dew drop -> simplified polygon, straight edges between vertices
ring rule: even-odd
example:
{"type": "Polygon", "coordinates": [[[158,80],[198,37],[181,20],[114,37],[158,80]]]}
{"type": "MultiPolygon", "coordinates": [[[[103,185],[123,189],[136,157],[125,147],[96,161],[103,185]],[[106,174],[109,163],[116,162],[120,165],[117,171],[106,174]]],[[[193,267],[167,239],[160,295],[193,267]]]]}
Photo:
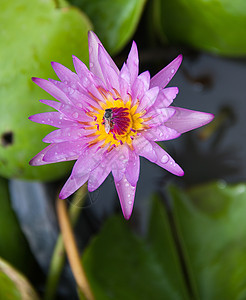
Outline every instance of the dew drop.
{"type": "Polygon", "coordinates": [[[173,68],[171,71],[172,75],[175,71],[173,68]]]}
{"type": "Polygon", "coordinates": [[[75,112],[75,114],[74,112],[72,116],[76,119],[78,118],[78,112],[75,112]]]}
{"type": "Polygon", "coordinates": [[[45,121],[43,120],[40,122],[45,123],[45,121]]]}
{"type": "Polygon", "coordinates": [[[161,161],[162,163],[166,163],[168,160],[168,156],[166,154],[162,156],[161,161]]]}
{"type": "Polygon", "coordinates": [[[129,187],[129,183],[126,183],[125,186],[128,187],[129,187]]]}
{"type": "Polygon", "coordinates": [[[128,196],[129,199],[131,195],[130,194],[126,195],[128,196]]]}
{"type": "Polygon", "coordinates": [[[91,69],[92,68],[93,68],[94,65],[91,61],[89,65],[91,69]]]}
{"type": "Polygon", "coordinates": [[[128,201],[128,204],[131,205],[132,205],[132,201],[128,201]]]}

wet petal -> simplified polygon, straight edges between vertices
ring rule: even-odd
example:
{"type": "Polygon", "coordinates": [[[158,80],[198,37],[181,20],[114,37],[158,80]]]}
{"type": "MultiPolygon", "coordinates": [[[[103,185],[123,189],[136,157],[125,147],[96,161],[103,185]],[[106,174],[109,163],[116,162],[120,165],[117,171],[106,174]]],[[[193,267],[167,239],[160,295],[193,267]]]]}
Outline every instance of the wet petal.
{"type": "Polygon", "coordinates": [[[56,62],[51,62],[51,64],[55,72],[60,80],[65,83],[72,83],[77,84],[78,80],[78,75],[73,72],[72,71],[61,64],[56,62]]]}
{"type": "Polygon", "coordinates": [[[139,178],[140,166],[140,160],[138,155],[133,151],[129,151],[129,158],[128,163],[126,167],[125,175],[127,180],[132,186],[136,186],[137,182],[139,178]]]}
{"type": "Polygon", "coordinates": [[[87,148],[78,159],[73,168],[71,175],[65,184],[60,194],[60,198],[63,199],[67,198],[69,196],[73,193],[80,187],[89,179],[89,175],[91,171],[97,167],[101,161],[103,157],[103,152],[105,152],[101,149],[97,151],[96,152],[96,148],[93,149],[87,148]]]}
{"type": "Polygon", "coordinates": [[[167,88],[160,90],[156,100],[154,104],[154,107],[157,108],[162,108],[169,107],[169,106],[173,101],[178,93],[178,91],[179,91],[177,87],[169,87],[171,88],[167,88]]]}
{"type": "Polygon", "coordinates": [[[96,130],[92,129],[87,129],[80,127],[65,127],[67,128],[63,128],[55,130],[48,134],[43,140],[43,142],[48,143],[60,143],[60,142],[76,140],[80,139],[94,132],[96,130]]]}
{"type": "Polygon", "coordinates": [[[124,99],[130,91],[130,73],[128,68],[126,64],[124,63],[121,69],[119,76],[119,84],[121,97],[122,97],[124,101],[124,99]]]}
{"type": "Polygon", "coordinates": [[[117,153],[113,162],[111,163],[112,167],[112,173],[116,182],[120,181],[123,178],[129,158],[129,154],[128,147],[124,145],[123,145],[117,149],[115,149],[115,153],[117,153]]]}
{"type": "Polygon", "coordinates": [[[142,136],[138,136],[140,137],[134,139],[132,143],[133,147],[137,154],[144,157],[153,162],[155,162],[157,159],[156,155],[151,143],[146,139],[142,136]]]}
{"type": "Polygon", "coordinates": [[[118,194],[122,210],[124,216],[127,220],[130,218],[132,211],[134,203],[134,199],[135,195],[136,187],[132,186],[128,181],[124,175],[123,177],[119,182],[115,182],[116,189],[118,194]]]}
{"type": "Polygon", "coordinates": [[[105,82],[107,87],[115,88],[118,92],[119,90],[119,85],[118,74],[115,70],[115,69],[111,67],[107,57],[107,54],[104,48],[100,45],[98,47],[98,60],[100,64],[102,72],[104,78],[104,82],[105,82]]]}
{"type": "Polygon", "coordinates": [[[87,145],[85,140],[81,140],[77,141],[68,141],[55,144],[51,144],[53,145],[43,156],[43,161],[50,163],[72,160],[73,160],[77,159],[83,152],[85,148],[87,145]]]}
{"type": "Polygon", "coordinates": [[[132,86],[132,96],[133,100],[141,100],[141,99],[149,88],[150,80],[150,74],[148,71],[144,71],[146,72],[141,73],[136,79],[133,85],[132,86]]]}
{"type": "Polygon", "coordinates": [[[148,90],[142,98],[138,107],[136,111],[136,113],[138,113],[144,110],[148,110],[155,102],[156,99],[159,92],[159,88],[158,87],[154,87],[154,88],[148,90]]]}
{"type": "Polygon", "coordinates": [[[51,125],[55,127],[61,128],[63,127],[78,126],[78,123],[74,122],[75,121],[65,119],[65,116],[59,112],[44,112],[46,113],[42,113],[30,116],[29,119],[30,120],[34,122],[44,124],[51,125]]]}
{"type": "Polygon", "coordinates": [[[135,80],[138,75],[139,71],[139,62],[137,46],[135,42],[133,40],[132,46],[130,52],[128,56],[127,62],[127,66],[129,70],[130,74],[130,78],[131,84],[133,84],[135,80]]]}
{"type": "Polygon", "coordinates": [[[47,80],[34,77],[32,79],[34,83],[35,83],[40,87],[50,94],[52,96],[58,100],[64,103],[70,103],[70,101],[69,99],[64,92],[59,89],[55,84],[47,80]]]}
{"type": "Polygon", "coordinates": [[[88,173],[83,176],[74,176],[71,174],[70,176],[63,187],[59,195],[60,200],[61,199],[65,199],[67,198],[77,190],[84,184],[86,183],[89,177],[89,173],[88,173]]]}
{"type": "Polygon", "coordinates": [[[159,109],[154,109],[156,108],[151,109],[148,113],[144,115],[144,118],[151,118],[151,119],[145,122],[145,123],[151,127],[156,127],[162,125],[168,120],[175,114],[175,109],[170,107],[166,108],[159,109]]]}
{"type": "Polygon", "coordinates": [[[160,125],[160,126],[148,129],[143,133],[144,137],[151,141],[162,141],[174,139],[180,136],[181,134],[175,130],[168,127],[164,125],[160,125]]]}
{"type": "Polygon", "coordinates": [[[168,127],[174,129],[179,132],[182,133],[186,132],[193,129],[200,127],[207,124],[207,123],[211,122],[214,117],[214,115],[209,113],[200,112],[186,109],[177,107],[173,107],[175,110],[175,114],[164,124],[168,127]]]}
{"type": "Polygon", "coordinates": [[[158,165],[177,176],[182,176],[184,175],[184,171],[182,169],[173,159],[169,154],[158,145],[156,143],[152,142],[151,143],[153,148],[156,154],[157,158],[158,159],[154,162],[158,165]]]}
{"type": "Polygon", "coordinates": [[[182,61],[182,55],[179,55],[177,58],[172,61],[169,65],[164,68],[153,77],[150,82],[150,87],[158,86],[160,88],[164,88],[170,81],[177,71],[182,61]]]}
{"type": "Polygon", "coordinates": [[[75,107],[75,106],[67,104],[64,104],[56,101],[48,100],[41,100],[39,101],[51,107],[52,107],[57,110],[68,118],[74,121],[88,122],[92,121],[92,118],[86,115],[86,113],[81,109],[75,107]]]}
{"type": "Polygon", "coordinates": [[[108,62],[109,60],[109,65],[115,70],[118,75],[119,73],[119,71],[116,65],[112,59],[103,46],[101,42],[98,38],[94,32],[90,31],[88,33],[89,54],[89,59],[90,71],[103,80],[104,78],[100,65],[98,61],[98,46],[101,45],[105,51],[107,56],[108,62]]]}
{"type": "Polygon", "coordinates": [[[40,152],[34,157],[30,160],[29,164],[33,166],[38,166],[48,164],[50,163],[48,162],[43,161],[43,158],[46,153],[53,147],[55,146],[53,145],[49,145],[40,152]]]}

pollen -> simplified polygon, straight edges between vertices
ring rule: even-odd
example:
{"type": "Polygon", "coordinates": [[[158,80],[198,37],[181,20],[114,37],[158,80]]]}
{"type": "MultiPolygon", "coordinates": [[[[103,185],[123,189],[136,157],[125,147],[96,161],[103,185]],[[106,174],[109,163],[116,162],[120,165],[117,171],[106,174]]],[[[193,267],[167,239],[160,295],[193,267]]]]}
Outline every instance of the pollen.
{"type": "MultiPolygon", "coordinates": [[[[132,141],[142,130],[146,129],[145,121],[142,117],[146,112],[135,113],[138,107],[138,101],[134,105],[130,94],[128,97],[127,102],[123,100],[118,92],[114,91],[115,95],[100,88],[99,90],[105,100],[105,102],[98,100],[98,103],[101,107],[101,109],[94,110],[93,107],[91,111],[86,114],[94,119],[90,124],[95,130],[95,142],[104,142],[103,145],[108,146],[108,150],[123,144],[126,143],[131,147],[132,145],[132,141]]],[[[92,140],[91,143],[95,143],[92,140]]]]}

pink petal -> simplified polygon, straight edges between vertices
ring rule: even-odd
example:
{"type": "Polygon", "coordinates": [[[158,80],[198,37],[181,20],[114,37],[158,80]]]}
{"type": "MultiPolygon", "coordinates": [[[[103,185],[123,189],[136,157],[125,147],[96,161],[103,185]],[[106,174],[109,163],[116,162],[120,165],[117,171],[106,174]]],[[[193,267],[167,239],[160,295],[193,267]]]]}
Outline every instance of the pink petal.
{"type": "Polygon", "coordinates": [[[62,64],[55,62],[51,62],[51,64],[55,72],[61,81],[65,83],[65,84],[70,83],[75,83],[75,85],[78,81],[78,77],[77,74],[76,74],[69,69],[62,65],[62,64]]]}
{"type": "Polygon", "coordinates": [[[50,163],[48,162],[43,161],[43,159],[44,155],[55,145],[49,145],[40,152],[34,157],[30,160],[29,164],[33,166],[36,166],[48,164],[50,163]]]}
{"type": "Polygon", "coordinates": [[[95,100],[88,95],[88,91],[80,85],[78,84],[77,88],[71,88],[69,85],[65,84],[62,82],[51,79],[48,80],[57,86],[56,87],[60,89],[67,96],[69,100],[68,104],[72,104],[77,107],[82,108],[87,108],[89,104],[90,105],[97,106],[98,108],[100,107],[95,100]]]}
{"type": "Polygon", "coordinates": [[[75,107],[75,106],[67,104],[64,104],[56,101],[48,100],[40,100],[40,102],[41,102],[52,107],[60,112],[70,119],[74,121],[83,122],[88,122],[92,121],[92,118],[86,115],[86,113],[81,109],[75,107]]]}
{"type": "Polygon", "coordinates": [[[165,122],[165,125],[170,128],[174,129],[179,132],[182,133],[186,132],[193,129],[200,127],[207,124],[207,123],[211,122],[214,117],[214,115],[207,113],[195,111],[177,107],[171,107],[175,109],[175,113],[169,120],[165,122]]]}
{"type": "Polygon", "coordinates": [[[119,78],[120,93],[123,100],[125,99],[127,95],[130,91],[130,73],[128,68],[126,64],[124,63],[120,71],[119,78]]]}
{"type": "Polygon", "coordinates": [[[138,75],[139,71],[139,62],[137,46],[135,42],[133,40],[132,46],[130,52],[128,56],[127,62],[127,66],[129,70],[130,74],[130,80],[131,84],[133,84],[135,80],[138,75]]]}
{"type": "Polygon", "coordinates": [[[70,195],[74,192],[81,186],[89,179],[90,172],[97,167],[100,163],[103,157],[104,149],[96,150],[98,148],[87,148],[78,159],[75,164],[72,171],[71,175],[64,186],[60,194],[60,198],[63,199],[67,198],[70,195]]]}
{"type": "Polygon", "coordinates": [[[32,79],[35,84],[36,82],[36,84],[47,92],[55,98],[60,101],[64,103],[70,103],[70,101],[68,97],[67,97],[65,93],[58,88],[51,82],[47,80],[34,77],[32,79]]]}
{"type": "Polygon", "coordinates": [[[158,159],[154,162],[158,165],[170,172],[178,176],[182,176],[184,175],[184,171],[182,169],[172,158],[167,152],[163,150],[160,146],[153,142],[151,142],[153,148],[156,154],[157,158],[158,159]]]}
{"type": "Polygon", "coordinates": [[[153,162],[155,162],[157,159],[156,155],[151,143],[146,139],[142,136],[138,136],[140,137],[135,138],[132,143],[133,147],[137,154],[144,157],[153,162]]]}
{"type": "Polygon", "coordinates": [[[169,65],[164,68],[153,77],[150,81],[150,87],[158,86],[160,89],[165,87],[170,81],[177,71],[182,61],[182,55],[180,55],[172,61],[169,65]]]}
{"type": "Polygon", "coordinates": [[[65,116],[59,112],[44,112],[46,113],[42,113],[30,116],[29,119],[30,120],[37,123],[45,124],[60,128],[64,127],[77,126],[78,124],[78,123],[71,120],[68,120],[64,119],[65,116]]]}
{"type": "Polygon", "coordinates": [[[100,164],[90,173],[88,181],[88,191],[91,192],[95,191],[105,180],[111,171],[111,167],[109,165],[105,165],[104,163],[102,164],[100,164]]]}
{"type": "Polygon", "coordinates": [[[47,151],[46,152],[43,157],[43,161],[50,163],[65,161],[70,160],[74,160],[78,158],[78,156],[82,154],[84,150],[87,145],[85,140],[79,140],[77,141],[68,141],[55,144],[47,151]]]}
{"type": "Polygon", "coordinates": [[[151,127],[156,127],[162,125],[168,120],[175,114],[175,109],[170,107],[166,108],[158,109],[160,108],[155,109],[153,106],[150,111],[146,112],[148,113],[144,115],[144,118],[150,118],[151,116],[151,119],[146,122],[145,123],[151,127]]]}
{"type": "Polygon", "coordinates": [[[129,151],[129,159],[128,163],[126,167],[126,170],[125,175],[127,180],[132,186],[136,186],[137,182],[139,178],[140,166],[140,160],[138,155],[133,151],[129,151]]]}
{"type": "Polygon", "coordinates": [[[88,173],[83,176],[77,177],[78,176],[73,176],[71,175],[66,182],[61,191],[59,195],[60,200],[61,199],[65,199],[67,198],[77,190],[84,184],[85,184],[89,177],[89,173],[88,173]]]}
{"type": "Polygon", "coordinates": [[[154,107],[157,108],[162,108],[169,107],[169,106],[173,101],[178,93],[178,88],[176,87],[171,87],[160,90],[160,91],[154,104],[154,107]]]}
{"type": "Polygon", "coordinates": [[[109,62],[107,56],[108,55],[105,49],[100,45],[98,47],[98,60],[101,67],[102,73],[104,78],[104,82],[105,82],[107,87],[115,88],[118,92],[119,90],[119,84],[118,75],[119,73],[115,71],[115,69],[111,67],[109,62]]]}
{"type": "Polygon", "coordinates": [[[136,111],[136,113],[138,113],[144,110],[148,110],[155,102],[156,99],[159,92],[159,88],[158,87],[154,87],[154,88],[148,90],[145,94],[140,101],[140,103],[136,111]]]}
{"type": "MultiPolygon", "coordinates": [[[[90,71],[103,80],[103,74],[100,65],[98,61],[98,49],[99,45],[104,48],[101,42],[98,38],[94,32],[90,31],[88,33],[89,54],[89,59],[90,71]]],[[[106,51],[105,49],[104,49],[106,53],[108,61],[109,61],[109,65],[114,69],[117,74],[119,74],[119,71],[116,65],[109,55],[106,51]]]]}
{"type": "Polygon", "coordinates": [[[48,134],[43,140],[43,142],[48,143],[60,143],[60,142],[76,140],[80,139],[94,132],[96,130],[92,129],[87,129],[80,127],[65,127],[67,128],[63,128],[55,130],[48,134]]]}
{"type": "Polygon", "coordinates": [[[161,141],[174,139],[180,136],[181,134],[175,130],[168,127],[164,125],[159,125],[161,126],[151,128],[144,132],[143,135],[146,138],[151,141],[161,141]]]}
{"type": "Polygon", "coordinates": [[[124,175],[129,158],[129,153],[128,146],[124,145],[120,146],[121,147],[116,148],[114,152],[115,152],[114,157],[116,158],[112,161],[111,166],[112,164],[112,173],[116,182],[120,181],[124,175]]]}
{"type": "Polygon", "coordinates": [[[140,100],[144,95],[149,88],[150,80],[150,73],[147,71],[145,71],[138,76],[134,82],[134,83],[132,86],[132,96],[133,100],[140,100]]]}
{"type": "Polygon", "coordinates": [[[128,181],[124,175],[120,182],[115,182],[116,189],[118,194],[122,210],[124,216],[127,221],[130,217],[132,212],[134,201],[136,187],[132,186],[128,181]]]}

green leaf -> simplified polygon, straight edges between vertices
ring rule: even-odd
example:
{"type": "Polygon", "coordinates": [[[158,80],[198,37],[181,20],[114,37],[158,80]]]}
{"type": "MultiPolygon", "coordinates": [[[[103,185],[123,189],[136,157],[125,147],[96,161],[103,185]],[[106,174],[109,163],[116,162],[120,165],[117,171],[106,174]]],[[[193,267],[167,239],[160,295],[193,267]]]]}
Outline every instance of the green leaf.
{"type": "Polygon", "coordinates": [[[182,242],[184,252],[186,256],[189,276],[193,283],[193,287],[197,290],[200,299],[229,299],[246,299],[246,220],[245,216],[246,208],[246,184],[231,185],[227,185],[219,183],[212,183],[191,189],[185,194],[174,187],[169,188],[173,200],[176,223],[178,229],[180,241],[182,242]]]}
{"type": "Polygon", "coordinates": [[[37,300],[39,299],[36,293],[27,280],[23,275],[18,272],[10,265],[2,259],[0,257],[0,299],[9,300],[37,300]]]}
{"type": "Polygon", "coordinates": [[[150,228],[148,242],[132,233],[129,227],[129,223],[121,217],[114,217],[107,221],[101,232],[92,242],[85,252],[83,258],[84,266],[96,299],[114,299],[121,300],[150,299],[188,299],[180,273],[180,269],[177,261],[177,257],[166,218],[166,215],[160,205],[156,201],[152,216],[153,224],[150,228]],[[158,218],[157,223],[154,218],[158,218]],[[160,224],[161,229],[157,229],[160,224]],[[161,234],[160,240],[157,238],[161,234]]]}
{"type": "Polygon", "coordinates": [[[127,43],[132,36],[137,26],[143,10],[144,5],[147,0],[103,0],[105,1],[97,0],[92,1],[90,0],[69,0],[69,2],[80,7],[90,18],[94,26],[95,31],[104,45],[110,52],[112,54],[119,52],[127,43]]]}
{"type": "Polygon", "coordinates": [[[246,39],[245,35],[246,21],[246,2],[243,0],[222,0],[218,1],[210,0],[175,0],[169,1],[155,0],[154,15],[153,21],[160,34],[165,38],[167,37],[171,42],[178,43],[182,43],[200,49],[224,55],[237,56],[246,54],[246,39]]]}
{"type": "Polygon", "coordinates": [[[55,7],[56,1],[46,0],[27,1],[23,0],[2,0],[0,7],[0,21],[1,25],[0,38],[2,47],[0,47],[0,174],[8,178],[13,177],[33,179],[51,180],[62,176],[71,168],[71,163],[65,163],[34,167],[28,165],[29,160],[47,145],[42,142],[42,138],[55,128],[45,125],[36,124],[28,120],[29,115],[52,110],[37,101],[41,99],[53,98],[31,81],[31,77],[57,78],[50,65],[50,61],[57,61],[72,69],[72,55],[76,55],[86,63],[88,63],[87,31],[91,26],[86,17],[77,9],[73,7],[55,7]]]}
{"type": "Polygon", "coordinates": [[[0,178],[0,215],[0,257],[1,257],[7,260],[17,268],[25,273],[29,273],[31,266],[33,263],[32,257],[27,243],[23,234],[21,230],[15,215],[11,207],[11,204],[9,198],[8,187],[7,180],[0,178]]]}

